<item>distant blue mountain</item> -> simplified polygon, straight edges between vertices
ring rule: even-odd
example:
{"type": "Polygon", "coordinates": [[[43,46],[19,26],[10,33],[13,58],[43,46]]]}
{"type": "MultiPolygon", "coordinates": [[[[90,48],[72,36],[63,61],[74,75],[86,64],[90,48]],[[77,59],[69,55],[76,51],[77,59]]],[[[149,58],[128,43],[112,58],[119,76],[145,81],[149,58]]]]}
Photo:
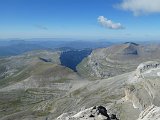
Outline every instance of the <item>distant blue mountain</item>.
{"type": "Polygon", "coordinates": [[[111,45],[114,43],[103,41],[75,41],[77,40],[73,41],[71,38],[71,40],[57,39],[38,39],[34,39],[32,40],[0,40],[0,56],[11,56],[21,54],[25,52],[31,51],[34,50],[60,50],[64,51],[68,49],[80,50],[85,49],[92,49],[106,47],[111,45]]]}
{"type": "Polygon", "coordinates": [[[10,56],[22,54],[22,53],[34,50],[43,50],[47,49],[43,47],[35,44],[26,44],[22,43],[24,44],[15,44],[7,46],[0,46],[0,56],[10,56]]]}

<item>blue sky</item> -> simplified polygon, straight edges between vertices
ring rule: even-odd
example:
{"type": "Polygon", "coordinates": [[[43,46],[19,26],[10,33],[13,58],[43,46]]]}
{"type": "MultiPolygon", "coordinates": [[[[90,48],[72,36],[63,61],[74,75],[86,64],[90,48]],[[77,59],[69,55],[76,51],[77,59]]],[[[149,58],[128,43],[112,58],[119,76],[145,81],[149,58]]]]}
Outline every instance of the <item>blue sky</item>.
{"type": "Polygon", "coordinates": [[[88,39],[102,39],[133,40],[159,40],[160,36],[160,8],[158,8],[157,4],[160,5],[159,0],[155,0],[156,3],[150,2],[153,0],[146,0],[145,4],[143,0],[85,0],[0,0],[0,39],[7,38],[58,38],[56,37],[65,38],[88,39]],[[145,7],[150,4],[149,8],[145,7]]]}

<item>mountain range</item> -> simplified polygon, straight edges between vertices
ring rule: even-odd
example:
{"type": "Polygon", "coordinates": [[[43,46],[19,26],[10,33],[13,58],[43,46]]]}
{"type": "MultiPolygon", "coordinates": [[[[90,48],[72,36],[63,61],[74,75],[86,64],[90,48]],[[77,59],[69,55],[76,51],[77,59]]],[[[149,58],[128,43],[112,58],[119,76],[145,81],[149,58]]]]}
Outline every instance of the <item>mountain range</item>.
{"type": "Polygon", "coordinates": [[[122,44],[117,44],[103,48],[90,49],[84,48],[78,50],[67,48],[63,49],[59,48],[52,50],[33,50],[13,56],[9,55],[10,56],[0,58],[0,120],[69,120],[67,119],[76,120],[85,120],[83,119],[94,120],[116,119],[125,120],[160,120],[160,93],[159,95],[160,87],[160,54],[159,56],[160,51],[159,44],[139,44],[131,42],[127,42],[122,44]],[[103,108],[107,115],[96,112],[103,108]]]}

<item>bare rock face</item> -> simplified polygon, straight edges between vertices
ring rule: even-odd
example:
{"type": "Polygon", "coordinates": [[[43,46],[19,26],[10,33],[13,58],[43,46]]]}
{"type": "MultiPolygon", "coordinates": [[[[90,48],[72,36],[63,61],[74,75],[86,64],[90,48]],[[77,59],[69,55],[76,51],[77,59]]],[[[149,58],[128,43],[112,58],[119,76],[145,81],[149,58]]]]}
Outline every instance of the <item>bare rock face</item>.
{"type": "Polygon", "coordinates": [[[140,115],[139,119],[137,120],[160,120],[160,107],[158,107],[153,105],[151,106],[150,106],[143,111],[140,115]]]}
{"type": "Polygon", "coordinates": [[[139,109],[141,112],[139,116],[138,120],[159,120],[160,118],[160,81],[159,83],[160,77],[159,75],[160,71],[160,63],[155,61],[150,61],[142,63],[137,67],[136,72],[131,75],[129,81],[128,79],[128,84],[125,89],[125,99],[128,101],[132,102],[134,108],[139,109]]]}
{"type": "Polygon", "coordinates": [[[147,71],[154,69],[160,68],[160,63],[156,61],[150,61],[142,63],[137,67],[136,71],[136,75],[139,77],[141,77],[143,73],[145,73],[147,71]]]}
{"type": "Polygon", "coordinates": [[[106,108],[102,106],[97,106],[99,107],[94,106],[96,107],[89,108],[81,111],[76,114],[73,113],[75,112],[71,113],[65,113],[58,117],[56,120],[119,120],[115,114],[111,114],[109,117],[109,113],[108,115],[106,108]]]}

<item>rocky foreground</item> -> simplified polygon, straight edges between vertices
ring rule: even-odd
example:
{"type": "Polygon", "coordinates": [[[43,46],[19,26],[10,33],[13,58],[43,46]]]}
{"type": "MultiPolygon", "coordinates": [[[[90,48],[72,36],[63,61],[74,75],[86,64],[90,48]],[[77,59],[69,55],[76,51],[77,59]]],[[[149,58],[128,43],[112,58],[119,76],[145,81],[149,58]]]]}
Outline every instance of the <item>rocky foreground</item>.
{"type": "Polygon", "coordinates": [[[115,114],[109,114],[107,113],[107,109],[105,107],[101,106],[95,106],[92,108],[90,108],[83,110],[80,112],[76,114],[72,113],[65,113],[58,117],[57,120],[67,120],[65,119],[72,120],[82,120],[86,119],[87,120],[119,120],[115,114]]]}
{"type": "MultiPolygon", "coordinates": [[[[66,113],[63,114],[56,119],[57,120],[119,120],[115,114],[108,114],[106,108],[102,106],[97,106],[99,107],[94,106],[96,107],[89,108],[81,111],[75,114],[74,112],[66,113]]],[[[160,107],[159,107],[152,105],[147,108],[142,112],[137,120],[160,120],[160,107]]]]}

